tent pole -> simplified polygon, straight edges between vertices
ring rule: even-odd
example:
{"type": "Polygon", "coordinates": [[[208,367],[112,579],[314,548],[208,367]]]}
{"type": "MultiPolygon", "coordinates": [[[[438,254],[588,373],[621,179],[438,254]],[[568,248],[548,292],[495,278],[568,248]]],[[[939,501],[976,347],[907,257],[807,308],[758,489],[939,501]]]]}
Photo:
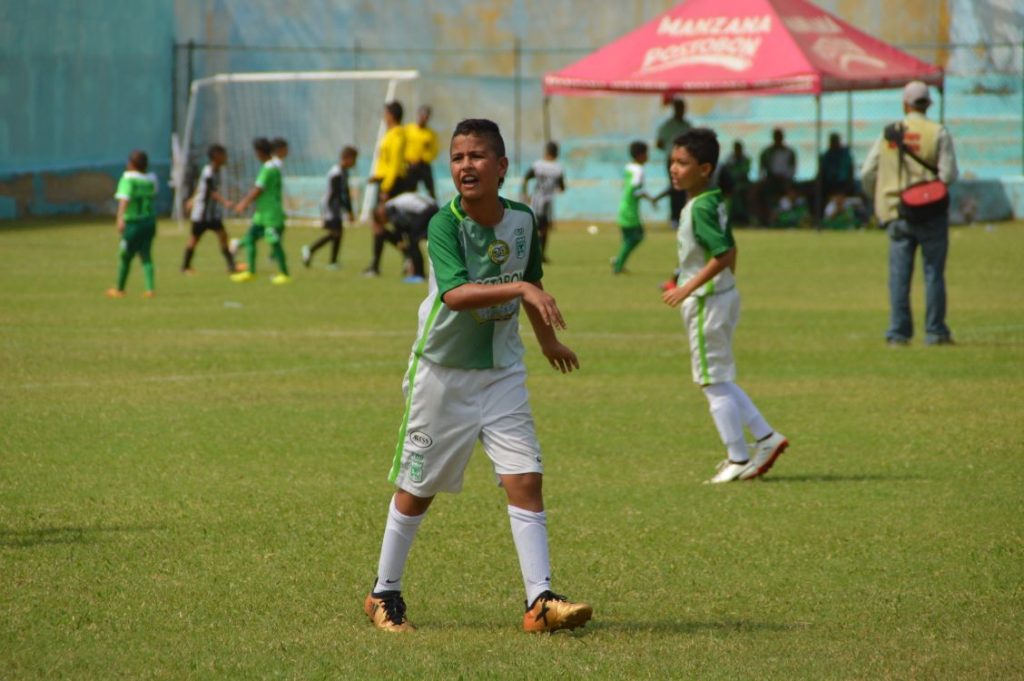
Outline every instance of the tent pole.
{"type": "Polygon", "coordinates": [[[550,108],[550,95],[545,95],[543,99],[543,106],[542,110],[543,120],[543,131],[545,143],[550,142],[552,139],[551,131],[550,108]]]}
{"type": "Polygon", "coordinates": [[[847,147],[852,150],[853,142],[853,104],[852,91],[848,89],[847,94],[847,147]]]}
{"type": "Polygon", "coordinates": [[[822,188],[821,165],[822,127],[822,110],[821,93],[815,95],[816,111],[816,120],[815,151],[817,163],[817,171],[815,181],[814,223],[816,227],[820,229],[822,214],[822,188]]]}

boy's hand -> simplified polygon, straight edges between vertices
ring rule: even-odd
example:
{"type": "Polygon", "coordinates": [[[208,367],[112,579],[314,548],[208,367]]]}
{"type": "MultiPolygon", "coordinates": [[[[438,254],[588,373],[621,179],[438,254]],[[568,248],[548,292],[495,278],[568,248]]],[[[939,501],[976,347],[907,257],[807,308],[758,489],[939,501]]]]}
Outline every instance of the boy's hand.
{"type": "Polygon", "coordinates": [[[676,286],[676,287],[665,290],[662,295],[662,300],[671,307],[676,307],[691,294],[690,293],[685,286],[676,286]]]}
{"type": "Polygon", "coordinates": [[[579,362],[577,357],[572,350],[560,342],[556,341],[541,349],[553,368],[560,370],[563,374],[572,372],[575,369],[579,369],[579,362]]]}
{"type": "Polygon", "coordinates": [[[123,234],[125,230],[125,221],[122,219],[118,219],[116,222],[116,229],[119,234],[123,234]]]}
{"type": "Polygon", "coordinates": [[[558,308],[554,297],[549,294],[542,289],[527,283],[526,289],[522,297],[523,302],[538,311],[545,324],[556,329],[565,329],[566,325],[558,308]]]}

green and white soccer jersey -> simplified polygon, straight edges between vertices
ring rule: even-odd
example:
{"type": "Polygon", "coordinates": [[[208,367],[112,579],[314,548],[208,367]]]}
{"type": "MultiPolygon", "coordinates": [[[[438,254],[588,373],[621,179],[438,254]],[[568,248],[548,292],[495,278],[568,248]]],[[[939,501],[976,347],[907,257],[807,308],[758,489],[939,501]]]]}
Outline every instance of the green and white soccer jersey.
{"type": "Polygon", "coordinates": [[[133,170],[129,170],[124,172],[118,183],[114,199],[128,201],[124,215],[125,222],[154,221],[156,217],[154,201],[155,203],[157,179],[154,173],[143,173],[133,170]]]}
{"type": "MultiPolygon", "coordinates": [[[[682,317],[686,326],[691,353],[691,371],[694,382],[703,385],[735,381],[736,367],[732,349],[733,333],[739,320],[740,300],[732,270],[726,268],[684,301],[681,307],[682,317]]],[[[681,213],[677,237],[680,273],[678,283],[683,284],[701,270],[710,258],[723,255],[736,245],[727,222],[726,205],[722,202],[720,189],[704,192],[688,201],[681,213]]]]}
{"type": "Polygon", "coordinates": [[[640,218],[640,195],[643,190],[644,170],[642,165],[634,162],[626,165],[623,174],[623,180],[624,184],[618,210],[618,224],[622,227],[637,227],[642,225],[640,218]]]}
{"type": "Polygon", "coordinates": [[[543,277],[539,243],[533,214],[526,205],[504,199],[505,214],[495,227],[483,227],[462,212],[459,196],[433,216],[429,225],[428,255],[431,263],[428,294],[419,309],[419,333],[413,349],[414,355],[443,366],[466,369],[507,368],[521,360],[524,353],[518,325],[520,299],[485,308],[462,311],[451,310],[443,302],[443,294],[466,283],[494,284],[521,281],[537,282],[543,277]]]}
{"type": "Polygon", "coordinates": [[[284,225],[285,217],[283,206],[283,184],[281,168],[281,161],[275,158],[267,161],[262,166],[255,183],[262,191],[255,201],[255,210],[252,223],[267,228],[279,228],[284,225]]]}
{"type": "MultiPolygon", "coordinates": [[[[721,190],[715,189],[704,192],[688,201],[681,212],[677,238],[679,269],[678,284],[682,285],[700,271],[710,258],[721,256],[736,245],[727,220],[727,207],[722,200],[721,190]]],[[[732,270],[727,268],[694,292],[694,296],[705,296],[735,288],[735,279],[732,270]]]]}

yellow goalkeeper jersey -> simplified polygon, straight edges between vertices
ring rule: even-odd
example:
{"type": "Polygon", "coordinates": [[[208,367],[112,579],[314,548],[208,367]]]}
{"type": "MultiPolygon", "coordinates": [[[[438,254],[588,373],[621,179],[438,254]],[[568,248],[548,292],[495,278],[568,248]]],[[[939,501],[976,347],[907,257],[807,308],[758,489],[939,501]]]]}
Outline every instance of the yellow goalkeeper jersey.
{"type": "Polygon", "coordinates": [[[403,126],[396,125],[388,130],[381,141],[378,158],[372,176],[380,181],[380,192],[389,193],[398,178],[405,177],[407,168],[406,161],[406,132],[403,126]]]}
{"type": "Polygon", "coordinates": [[[431,128],[422,127],[417,123],[410,123],[405,126],[406,134],[406,150],[405,157],[407,162],[411,164],[418,163],[431,163],[438,155],[438,136],[431,128]]]}

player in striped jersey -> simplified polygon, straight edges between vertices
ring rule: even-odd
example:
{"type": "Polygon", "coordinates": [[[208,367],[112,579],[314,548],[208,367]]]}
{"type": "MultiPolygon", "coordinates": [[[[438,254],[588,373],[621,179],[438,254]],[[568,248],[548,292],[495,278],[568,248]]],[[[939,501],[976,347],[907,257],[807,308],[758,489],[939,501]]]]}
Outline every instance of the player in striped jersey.
{"type": "Polygon", "coordinates": [[[339,163],[331,167],[327,175],[327,191],[321,202],[321,210],[323,221],[323,227],[328,233],[312,244],[301,247],[303,263],[307,268],[311,266],[313,254],[327,243],[331,243],[331,254],[328,269],[338,269],[338,257],[343,234],[343,213],[351,223],[355,221],[348,181],[348,172],[356,163],[358,152],[353,146],[345,146],[340,153],[339,163]]]}
{"type": "Polygon", "coordinates": [[[542,491],[543,466],[525,386],[524,349],[517,329],[520,305],[524,306],[542,351],[552,366],[565,374],[579,367],[577,356],[557,339],[555,329],[566,327],[555,301],[541,286],[542,268],[534,217],[527,206],[500,198],[499,190],[509,167],[499,127],[490,120],[468,119],[456,126],[450,145],[450,173],[459,194],[430,220],[428,250],[431,263],[428,294],[419,311],[419,330],[405,379],[406,407],[389,479],[398,486],[390,505],[375,585],[364,601],[364,610],[375,626],[386,631],[408,631],[414,628],[407,618],[401,583],[408,552],[421,522],[437,492],[460,492],[464,471],[477,440],[481,441],[508,499],[508,512],[527,597],[523,626],[529,633],[581,627],[593,615],[590,605],[572,602],[552,592],[547,530],[542,491]]]}
{"type": "Polygon", "coordinates": [[[554,228],[554,200],[556,193],[565,191],[564,170],[558,161],[559,147],[555,141],[549,141],[545,146],[544,158],[534,162],[523,178],[522,193],[529,203],[536,217],[543,261],[547,263],[546,251],[549,232],[554,228]],[[533,195],[528,194],[528,184],[531,179],[536,180],[533,195]]]}
{"type": "Polygon", "coordinates": [[[235,263],[229,248],[227,235],[223,223],[223,207],[233,210],[233,204],[219,193],[221,168],[225,165],[228,159],[227,149],[219,144],[212,144],[207,153],[209,162],[203,168],[194,194],[187,202],[185,208],[189,212],[192,225],[190,237],[185,248],[181,273],[190,274],[195,273],[191,266],[195,249],[202,235],[209,230],[216,234],[229,274],[235,272],[235,263]]]}

